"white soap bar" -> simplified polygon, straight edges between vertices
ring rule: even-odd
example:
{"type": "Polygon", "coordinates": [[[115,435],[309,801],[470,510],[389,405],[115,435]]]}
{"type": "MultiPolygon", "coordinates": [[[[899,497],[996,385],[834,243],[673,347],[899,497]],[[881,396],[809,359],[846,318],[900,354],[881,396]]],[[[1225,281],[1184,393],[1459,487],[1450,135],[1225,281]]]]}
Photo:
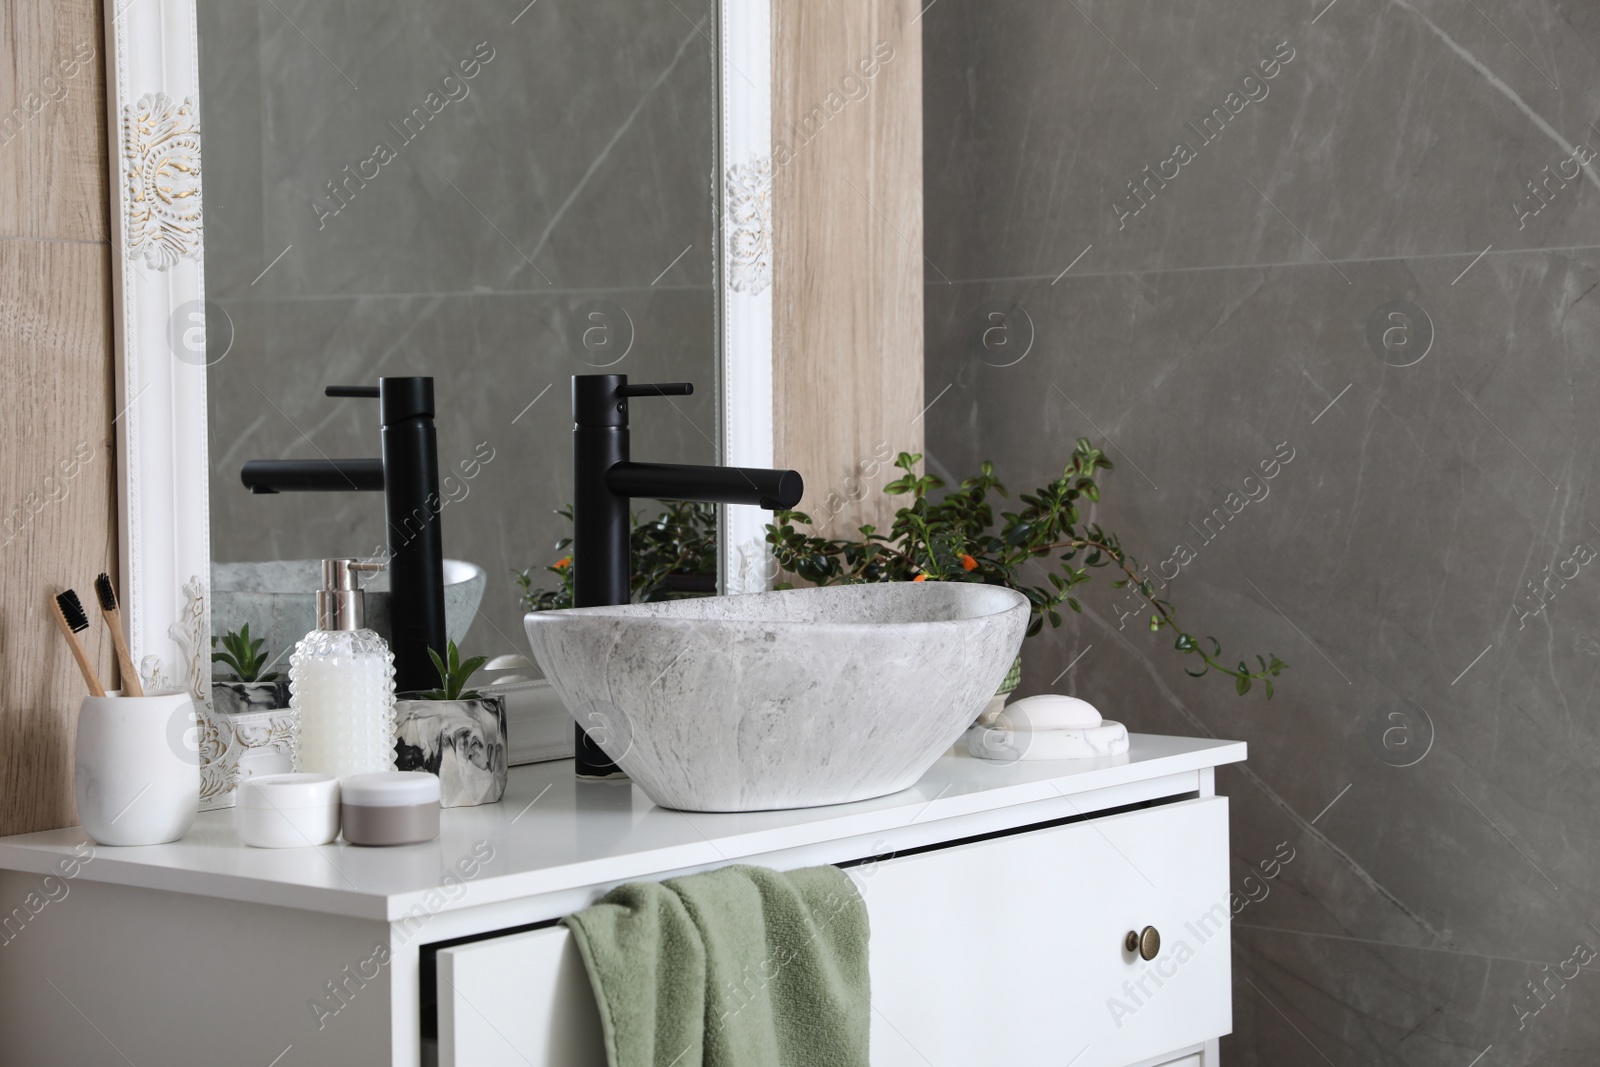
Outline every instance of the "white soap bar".
{"type": "Polygon", "coordinates": [[[1114,757],[1124,759],[1129,749],[1129,735],[1124,725],[1106,719],[1099,725],[1083,729],[1023,730],[1008,729],[1001,723],[991,726],[973,726],[966,734],[968,753],[974,757],[1004,763],[1031,761],[1114,757]]]}
{"type": "Polygon", "coordinates": [[[1018,730],[1086,729],[1099,726],[1103,720],[1099,712],[1088,702],[1074,697],[1057,694],[1042,694],[1024,698],[1008,703],[998,716],[1000,722],[1018,730]]]}

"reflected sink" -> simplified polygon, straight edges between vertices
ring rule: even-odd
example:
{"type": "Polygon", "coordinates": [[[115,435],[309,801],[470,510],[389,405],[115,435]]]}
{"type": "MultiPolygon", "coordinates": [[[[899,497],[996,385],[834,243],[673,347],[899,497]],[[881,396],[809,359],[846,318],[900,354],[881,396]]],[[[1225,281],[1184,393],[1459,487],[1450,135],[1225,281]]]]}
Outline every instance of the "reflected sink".
{"type": "Polygon", "coordinates": [[[750,811],[844,803],[892,793],[912,786],[976,719],[1002,681],[1021,644],[1028,616],[1027,599],[1011,589],[976,584],[927,582],[873,584],[529,613],[524,622],[535,659],[571,713],[652,801],[666,807],[699,811],[750,811]]]}
{"type": "MultiPolygon", "coordinates": [[[[219,636],[249,623],[252,638],[265,638],[264,653],[276,661],[276,669],[285,674],[295,644],[316,626],[315,592],[321,585],[321,560],[315,560],[212,563],[211,634],[219,636]]],[[[447,558],[442,562],[447,636],[458,643],[463,640],[482,599],[486,583],[486,572],[477,565],[447,558]]],[[[363,582],[367,626],[389,640],[390,632],[389,574],[380,571],[363,582]]]]}

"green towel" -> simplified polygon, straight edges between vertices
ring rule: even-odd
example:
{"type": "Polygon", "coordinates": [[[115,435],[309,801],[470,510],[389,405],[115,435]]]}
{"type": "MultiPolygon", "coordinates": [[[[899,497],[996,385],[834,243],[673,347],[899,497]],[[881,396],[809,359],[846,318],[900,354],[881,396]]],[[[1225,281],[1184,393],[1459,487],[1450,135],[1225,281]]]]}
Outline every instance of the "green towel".
{"type": "Polygon", "coordinates": [[[825,866],[782,873],[754,866],[731,866],[713,872],[655,883],[628,883],[610,892],[597,904],[563,920],[575,936],[599,1004],[610,1067],[867,1067],[869,1060],[868,920],[865,906],[849,877],[837,867],[825,866]]]}

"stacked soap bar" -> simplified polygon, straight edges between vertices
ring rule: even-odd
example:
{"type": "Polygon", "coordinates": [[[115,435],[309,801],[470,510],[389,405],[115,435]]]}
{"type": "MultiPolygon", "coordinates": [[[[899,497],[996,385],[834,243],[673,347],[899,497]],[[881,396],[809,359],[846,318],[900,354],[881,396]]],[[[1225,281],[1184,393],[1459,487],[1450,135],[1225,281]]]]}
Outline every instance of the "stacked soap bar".
{"type": "Polygon", "coordinates": [[[1078,698],[1056,694],[1041,694],[1008,703],[992,721],[974,726],[966,734],[968,751],[975,757],[1005,762],[1109,757],[1125,754],[1128,750],[1128,732],[1124,724],[1104,719],[1092,705],[1078,698]]]}

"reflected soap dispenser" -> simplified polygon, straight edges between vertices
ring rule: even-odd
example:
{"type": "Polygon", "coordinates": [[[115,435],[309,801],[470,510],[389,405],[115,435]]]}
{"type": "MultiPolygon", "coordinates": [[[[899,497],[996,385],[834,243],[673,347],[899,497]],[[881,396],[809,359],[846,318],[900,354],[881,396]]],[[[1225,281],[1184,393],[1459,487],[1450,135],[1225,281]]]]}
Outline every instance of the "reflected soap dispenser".
{"type": "Polygon", "coordinates": [[[364,626],[364,593],[356,582],[360,572],[382,570],[384,565],[343,558],[323,561],[323,587],[317,592],[317,627],[298,642],[290,660],[291,734],[295,771],[344,776],[394,769],[394,657],[384,638],[364,626]]]}

